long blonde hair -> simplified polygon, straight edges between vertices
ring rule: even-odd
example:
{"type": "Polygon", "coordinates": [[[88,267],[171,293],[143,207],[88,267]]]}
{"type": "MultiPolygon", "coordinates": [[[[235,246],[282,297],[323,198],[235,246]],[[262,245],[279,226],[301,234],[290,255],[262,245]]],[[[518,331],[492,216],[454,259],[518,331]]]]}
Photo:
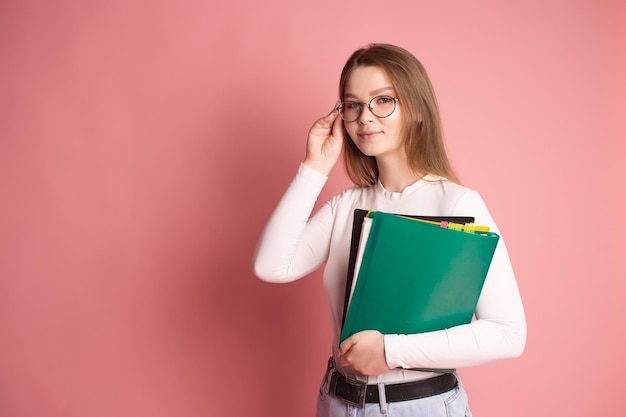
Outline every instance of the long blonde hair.
{"type": "MultiPolygon", "coordinates": [[[[365,66],[375,66],[383,69],[389,78],[395,90],[404,115],[404,124],[402,129],[405,149],[411,169],[417,173],[432,174],[444,177],[453,182],[459,182],[446,154],[439,110],[433,87],[423,66],[414,55],[402,48],[387,44],[372,44],[354,52],[345,64],[341,74],[339,89],[339,98],[343,101],[346,82],[355,68],[365,66]]],[[[363,154],[353,143],[346,130],[345,134],[344,161],[348,176],[357,186],[368,186],[377,182],[379,174],[375,158],[363,154]]]]}

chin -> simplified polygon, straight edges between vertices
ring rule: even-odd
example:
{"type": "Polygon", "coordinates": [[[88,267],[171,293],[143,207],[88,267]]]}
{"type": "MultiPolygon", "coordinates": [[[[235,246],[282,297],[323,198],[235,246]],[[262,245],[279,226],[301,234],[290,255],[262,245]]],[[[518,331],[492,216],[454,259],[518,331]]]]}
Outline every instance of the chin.
{"type": "Polygon", "coordinates": [[[379,153],[378,151],[371,146],[360,146],[355,144],[357,148],[360,152],[366,156],[371,157],[376,157],[379,153]]]}

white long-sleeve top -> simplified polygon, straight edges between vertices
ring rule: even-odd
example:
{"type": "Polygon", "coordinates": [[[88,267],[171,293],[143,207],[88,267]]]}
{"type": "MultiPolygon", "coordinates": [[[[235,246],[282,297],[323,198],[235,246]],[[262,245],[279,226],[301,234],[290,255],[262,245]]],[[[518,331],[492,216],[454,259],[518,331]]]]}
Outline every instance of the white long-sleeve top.
{"type": "MultiPolygon", "coordinates": [[[[356,208],[408,215],[449,216],[473,216],[476,224],[489,226],[492,232],[500,233],[481,197],[477,192],[439,177],[427,176],[399,192],[388,192],[380,183],[367,187],[350,188],[333,197],[311,216],[316,201],[326,181],[327,177],[301,163],[296,175],[271,216],[260,238],[254,258],[254,272],[260,279],[270,282],[282,283],[297,280],[326,263],[323,279],[329,305],[333,336],[333,354],[336,358],[341,330],[353,217],[356,208]]],[[[504,241],[501,235],[475,313],[476,319],[471,323],[437,331],[406,335],[390,334],[384,335],[385,356],[390,370],[376,377],[365,377],[349,369],[340,369],[344,374],[374,384],[423,379],[432,376],[431,372],[411,370],[411,368],[444,369],[467,367],[495,360],[520,356],[524,348],[526,337],[525,315],[517,284],[504,241]]]]}

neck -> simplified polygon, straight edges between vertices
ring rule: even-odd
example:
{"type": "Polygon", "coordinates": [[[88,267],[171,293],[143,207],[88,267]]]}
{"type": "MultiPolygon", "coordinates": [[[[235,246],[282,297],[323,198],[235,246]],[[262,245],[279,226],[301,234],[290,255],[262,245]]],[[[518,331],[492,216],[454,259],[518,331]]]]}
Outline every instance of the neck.
{"type": "Polygon", "coordinates": [[[379,178],[384,188],[391,192],[401,192],[408,186],[416,182],[416,181],[424,176],[423,174],[414,172],[405,161],[401,162],[397,161],[390,163],[386,163],[377,160],[377,162],[379,173],[379,178]]]}

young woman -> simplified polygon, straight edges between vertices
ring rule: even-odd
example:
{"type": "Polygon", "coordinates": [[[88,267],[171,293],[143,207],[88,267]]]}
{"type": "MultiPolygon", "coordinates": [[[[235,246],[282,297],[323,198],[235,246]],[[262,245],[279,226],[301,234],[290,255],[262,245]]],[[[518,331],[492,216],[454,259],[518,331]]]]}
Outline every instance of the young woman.
{"type": "Polygon", "coordinates": [[[292,182],[270,218],[259,241],[254,261],[254,269],[257,276],[269,282],[288,282],[301,278],[325,263],[324,282],[329,304],[334,338],[332,356],[319,394],[317,417],[365,415],[410,416],[471,416],[467,399],[457,373],[443,371],[519,356],[524,349],[526,334],[525,316],[515,278],[503,239],[499,241],[475,312],[476,318],[472,323],[420,334],[384,334],[371,330],[358,332],[338,345],[341,330],[353,215],[355,208],[410,215],[449,216],[474,216],[476,224],[490,226],[492,232],[500,233],[486,206],[477,192],[460,185],[449,163],[444,147],[439,112],[433,89],[424,68],[410,52],[392,45],[374,44],[353,53],[342,71],[339,88],[340,102],[330,114],[317,120],[309,132],[305,158],[292,182]],[[342,150],[347,171],[355,185],[329,200],[311,217],[314,204],[342,150]]]}

